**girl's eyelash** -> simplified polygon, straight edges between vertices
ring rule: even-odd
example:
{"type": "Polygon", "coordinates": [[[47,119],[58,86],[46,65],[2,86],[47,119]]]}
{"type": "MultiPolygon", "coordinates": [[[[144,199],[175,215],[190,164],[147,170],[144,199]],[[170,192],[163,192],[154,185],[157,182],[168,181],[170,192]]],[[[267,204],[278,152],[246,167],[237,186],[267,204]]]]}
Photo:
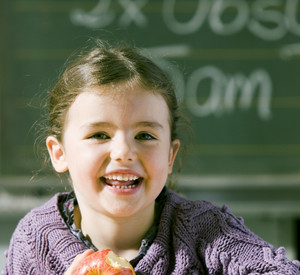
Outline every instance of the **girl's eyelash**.
{"type": "Polygon", "coordinates": [[[135,137],[135,138],[139,140],[156,140],[156,136],[155,138],[152,134],[146,133],[141,133],[139,134],[135,137]]]}
{"type": "Polygon", "coordinates": [[[105,140],[110,138],[107,134],[100,132],[98,133],[96,133],[90,136],[89,139],[96,139],[105,140]]]}
{"type": "MultiPolygon", "coordinates": [[[[157,138],[153,135],[146,132],[144,132],[137,134],[135,137],[136,140],[146,141],[151,140],[156,140],[157,138]]],[[[110,136],[107,134],[103,132],[100,132],[93,134],[87,138],[89,139],[106,140],[110,139],[110,136]]]]}

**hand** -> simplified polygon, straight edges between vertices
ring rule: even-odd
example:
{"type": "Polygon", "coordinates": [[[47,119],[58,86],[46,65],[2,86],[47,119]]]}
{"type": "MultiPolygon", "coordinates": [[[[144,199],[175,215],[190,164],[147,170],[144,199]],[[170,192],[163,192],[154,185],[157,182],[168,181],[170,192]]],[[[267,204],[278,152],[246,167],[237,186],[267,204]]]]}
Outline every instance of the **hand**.
{"type": "Polygon", "coordinates": [[[68,269],[65,273],[64,275],[73,275],[78,267],[79,267],[79,263],[85,258],[90,255],[94,253],[95,252],[91,249],[90,249],[86,250],[86,251],[82,253],[77,255],[74,259],[74,260],[68,269]]]}

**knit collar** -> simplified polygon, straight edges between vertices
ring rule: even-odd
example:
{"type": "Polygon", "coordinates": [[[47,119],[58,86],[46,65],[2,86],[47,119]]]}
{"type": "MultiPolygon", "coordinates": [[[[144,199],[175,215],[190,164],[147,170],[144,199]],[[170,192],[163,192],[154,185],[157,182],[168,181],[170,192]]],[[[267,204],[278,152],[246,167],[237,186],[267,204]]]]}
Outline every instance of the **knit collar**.
{"type": "MultiPolygon", "coordinates": [[[[88,248],[97,251],[97,249],[84,235],[81,230],[76,227],[74,220],[74,209],[78,204],[74,191],[72,191],[65,196],[60,202],[58,206],[61,214],[65,222],[72,234],[84,244],[88,248]]],[[[135,267],[141,259],[145,256],[147,252],[154,240],[157,234],[158,228],[160,221],[162,209],[164,208],[165,203],[168,192],[165,186],[162,191],[159,195],[156,200],[155,209],[155,219],[153,224],[147,232],[144,239],[142,240],[137,257],[131,260],[131,264],[135,267]]]]}

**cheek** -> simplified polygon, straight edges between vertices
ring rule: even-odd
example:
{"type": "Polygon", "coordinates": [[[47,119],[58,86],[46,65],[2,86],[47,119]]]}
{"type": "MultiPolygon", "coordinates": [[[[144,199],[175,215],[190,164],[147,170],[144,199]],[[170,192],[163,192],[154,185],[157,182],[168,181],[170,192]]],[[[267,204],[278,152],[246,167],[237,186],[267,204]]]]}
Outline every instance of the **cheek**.
{"type": "Polygon", "coordinates": [[[96,172],[99,168],[99,167],[103,162],[105,158],[105,154],[100,150],[97,148],[89,148],[77,146],[75,152],[72,152],[74,153],[68,155],[68,160],[70,173],[82,174],[86,175],[88,173],[92,172],[96,172]]]}
{"type": "Polygon", "coordinates": [[[157,177],[160,176],[164,177],[166,173],[167,175],[168,173],[168,168],[169,152],[165,149],[167,148],[160,148],[160,149],[153,151],[149,151],[146,155],[145,153],[144,163],[147,163],[147,169],[149,173],[153,175],[153,177],[157,177]]]}

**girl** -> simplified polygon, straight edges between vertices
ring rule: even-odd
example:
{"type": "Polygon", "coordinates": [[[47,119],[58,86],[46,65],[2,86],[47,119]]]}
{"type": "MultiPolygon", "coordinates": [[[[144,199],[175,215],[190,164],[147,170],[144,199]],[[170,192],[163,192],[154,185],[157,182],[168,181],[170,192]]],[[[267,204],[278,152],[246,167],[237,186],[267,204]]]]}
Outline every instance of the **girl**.
{"type": "Polygon", "coordinates": [[[6,254],[7,260],[3,274],[73,274],[82,259],[100,249],[109,248],[121,256],[129,259],[137,274],[210,274],[224,274],[228,275],[245,274],[292,275],[300,274],[300,265],[298,261],[291,262],[286,259],[283,247],[277,250],[249,231],[238,218],[234,217],[226,208],[220,208],[203,201],[191,202],[165,187],[168,175],[172,172],[174,161],[180,146],[180,142],[177,137],[177,125],[180,116],[173,87],[166,75],[154,64],[135,49],[128,47],[113,48],[98,42],[95,47],[69,65],[58,81],[51,93],[49,104],[49,127],[46,143],[53,167],[59,173],[68,172],[74,192],[62,193],[56,195],[41,207],[33,210],[21,220],[12,237],[9,248],[6,254]]]}

